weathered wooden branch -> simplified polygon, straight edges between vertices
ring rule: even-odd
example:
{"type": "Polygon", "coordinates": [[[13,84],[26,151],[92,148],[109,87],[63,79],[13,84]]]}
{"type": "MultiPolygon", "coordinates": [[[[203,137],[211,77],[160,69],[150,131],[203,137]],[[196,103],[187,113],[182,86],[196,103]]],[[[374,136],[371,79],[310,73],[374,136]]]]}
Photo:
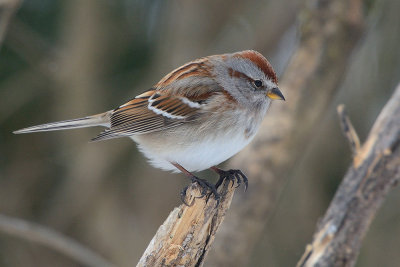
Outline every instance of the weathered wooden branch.
{"type": "Polygon", "coordinates": [[[300,157],[305,145],[309,141],[315,126],[321,119],[337,88],[348,63],[352,50],[355,46],[363,29],[363,21],[361,1],[357,0],[347,0],[327,1],[307,1],[300,17],[300,41],[290,60],[281,80],[279,86],[286,98],[286,102],[273,103],[271,108],[268,112],[259,133],[249,146],[229,163],[236,168],[242,169],[249,178],[249,191],[245,194],[237,194],[234,200],[226,222],[223,226],[206,262],[210,266],[246,266],[256,243],[259,239],[270,214],[274,209],[279,195],[294,164],[300,157]]]}
{"type": "MultiPolygon", "coordinates": [[[[380,207],[391,188],[398,183],[400,176],[400,83],[395,92],[378,117],[365,143],[358,149],[354,149],[353,163],[347,172],[332,201],[324,217],[318,225],[313,240],[312,244],[308,245],[304,254],[297,266],[353,266],[358,256],[362,241],[377,211],[380,207]]],[[[352,145],[356,135],[354,131],[344,127],[345,136],[349,139],[352,145]]],[[[345,124],[350,125],[349,120],[345,118],[345,124]]],[[[343,122],[343,111],[339,113],[343,122]]]]}
{"type": "Polygon", "coordinates": [[[200,198],[200,190],[197,184],[192,184],[187,191],[187,203],[192,203],[192,206],[187,206],[183,204],[173,210],[165,221],[159,228],[137,265],[141,267],[146,266],[202,266],[204,260],[215,237],[217,231],[224,218],[226,213],[230,206],[235,189],[231,182],[226,181],[217,189],[221,196],[220,202],[218,205],[213,195],[200,198]]]}

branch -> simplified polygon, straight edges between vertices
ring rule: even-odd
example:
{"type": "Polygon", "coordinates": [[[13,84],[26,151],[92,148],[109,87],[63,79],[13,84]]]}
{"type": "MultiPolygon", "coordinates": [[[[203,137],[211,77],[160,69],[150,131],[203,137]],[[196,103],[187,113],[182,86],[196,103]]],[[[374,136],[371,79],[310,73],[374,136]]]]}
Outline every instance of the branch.
{"type": "Polygon", "coordinates": [[[390,190],[400,180],[400,83],[395,92],[378,117],[371,131],[367,140],[354,156],[354,164],[349,168],[324,217],[319,224],[311,245],[307,246],[304,254],[297,266],[353,266],[358,256],[362,241],[369,226],[390,190]]]}
{"type": "Polygon", "coordinates": [[[193,203],[191,207],[183,204],[173,210],[165,221],[159,228],[137,265],[138,267],[147,266],[202,266],[204,260],[215,237],[217,231],[224,218],[226,213],[230,206],[235,188],[229,181],[225,181],[217,190],[221,195],[220,203],[218,205],[213,195],[207,197],[197,198],[201,194],[197,184],[191,184],[187,191],[187,203],[193,203]]]}
{"type": "Polygon", "coordinates": [[[89,249],[78,243],[72,239],[52,230],[36,224],[19,219],[0,214],[0,231],[10,235],[22,238],[55,250],[69,257],[86,266],[100,267],[109,267],[113,265],[89,249]]]}

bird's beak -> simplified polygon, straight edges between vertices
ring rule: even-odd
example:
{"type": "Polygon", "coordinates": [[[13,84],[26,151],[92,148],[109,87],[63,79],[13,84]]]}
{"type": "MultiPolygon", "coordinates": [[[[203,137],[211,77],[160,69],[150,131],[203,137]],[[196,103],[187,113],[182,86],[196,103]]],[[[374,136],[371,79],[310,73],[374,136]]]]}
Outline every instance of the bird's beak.
{"type": "Polygon", "coordinates": [[[274,100],[285,100],[285,98],[279,89],[280,88],[275,87],[273,88],[267,92],[267,96],[271,99],[274,100]]]}

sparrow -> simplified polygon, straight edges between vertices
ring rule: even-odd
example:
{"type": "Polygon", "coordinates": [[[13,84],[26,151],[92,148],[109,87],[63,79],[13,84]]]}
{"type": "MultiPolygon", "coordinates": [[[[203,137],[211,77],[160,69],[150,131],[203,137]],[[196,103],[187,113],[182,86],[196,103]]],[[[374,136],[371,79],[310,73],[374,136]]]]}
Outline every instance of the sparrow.
{"type": "MultiPolygon", "coordinates": [[[[185,64],[169,73],[150,89],[142,93],[115,109],[103,113],[81,118],[49,123],[30,127],[15,131],[14,134],[61,130],[97,126],[107,127],[91,141],[98,141],[129,136],[137,145],[139,150],[148,158],[151,165],[162,170],[184,173],[194,183],[198,183],[202,189],[202,196],[210,192],[219,200],[219,195],[216,190],[225,179],[236,181],[239,186],[243,180],[247,190],[248,178],[239,170],[224,171],[217,166],[243,149],[255,136],[272,100],[286,100],[279,89],[277,75],[268,60],[258,52],[251,50],[204,57],[185,64]],[[201,171],[209,168],[221,176],[215,185],[194,175],[193,172],[201,171]]],[[[181,193],[182,200],[186,205],[185,198],[187,186],[181,193]]]]}

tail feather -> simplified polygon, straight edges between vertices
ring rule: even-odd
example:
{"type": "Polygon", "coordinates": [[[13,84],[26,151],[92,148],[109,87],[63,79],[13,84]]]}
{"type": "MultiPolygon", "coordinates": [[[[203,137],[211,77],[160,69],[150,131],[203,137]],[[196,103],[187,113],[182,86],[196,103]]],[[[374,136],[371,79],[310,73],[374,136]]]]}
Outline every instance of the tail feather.
{"type": "Polygon", "coordinates": [[[101,126],[110,127],[110,118],[111,112],[109,111],[104,113],[103,113],[81,118],[50,123],[38,125],[18,130],[13,132],[15,134],[19,134],[36,132],[53,131],[80,128],[97,126],[101,126]]]}

